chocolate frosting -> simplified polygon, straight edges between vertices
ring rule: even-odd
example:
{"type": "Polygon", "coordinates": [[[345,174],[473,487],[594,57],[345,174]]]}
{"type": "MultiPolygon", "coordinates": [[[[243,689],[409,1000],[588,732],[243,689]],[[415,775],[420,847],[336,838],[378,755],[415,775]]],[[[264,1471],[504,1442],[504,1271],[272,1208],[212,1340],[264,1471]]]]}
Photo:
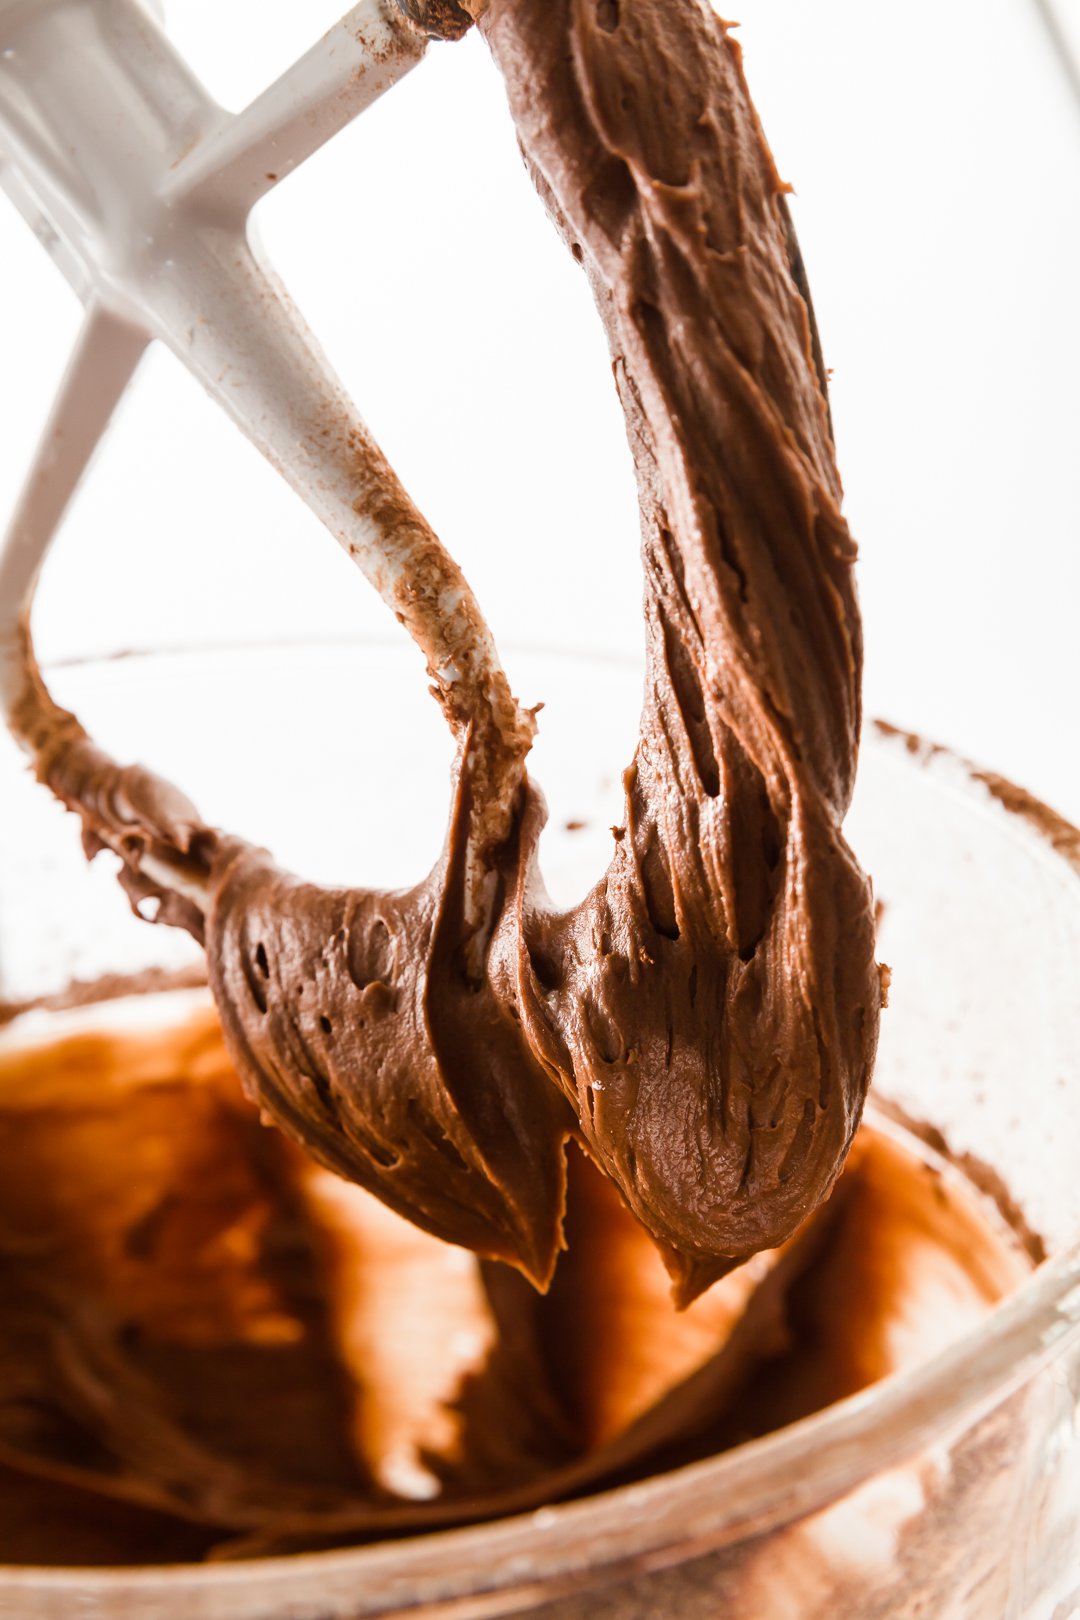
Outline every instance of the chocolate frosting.
{"type": "Polygon", "coordinates": [[[851,1140],[870,1075],[879,1005],[869,888],[838,831],[853,785],[859,724],[860,631],[852,577],[854,549],[839,510],[840,488],[804,303],[793,281],[779,181],[747,93],[737,47],[708,7],[557,0],[494,0],[481,24],[503,75],[528,166],[574,256],[584,264],[607,332],[638,476],[645,581],[646,691],[639,748],[626,778],[626,825],[607,875],[577,912],[563,919],[529,906],[522,933],[534,959],[555,971],[524,976],[527,1029],[573,1103],[586,1144],[646,1226],[672,1253],[672,1273],[690,1296],[735,1258],[779,1241],[828,1190],[851,1140]]]}
{"type": "Polygon", "coordinates": [[[471,0],[471,4],[459,4],[457,0],[398,0],[399,8],[405,17],[430,37],[451,40],[460,39],[472,25],[482,0],[471,0]]]}
{"type": "MultiPolygon", "coordinates": [[[[5,1501],[3,1471],[202,1525],[208,1544],[239,1536],[279,1545],[283,1539],[377,1533],[511,1511],[608,1476],[680,1434],[688,1411],[700,1421],[719,1414],[734,1382],[759,1356],[785,1347],[778,1323],[784,1291],[820,1249],[817,1226],[778,1255],[762,1256],[680,1316],[663,1295],[661,1263],[609,1184],[575,1153],[569,1223],[598,1264],[572,1269],[544,1302],[514,1270],[459,1254],[319,1167],[276,1132],[264,1132],[232,1073],[212,1008],[177,996],[149,1000],[146,1018],[77,1014],[41,1043],[13,1041],[0,1050],[0,1271],[0,1505],[5,1501]],[[623,1362],[610,1389],[593,1393],[587,1346],[608,1363],[617,1337],[623,1362]],[[560,1345],[584,1371],[581,1380],[552,1361],[560,1345]],[[591,1314],[604,1297],[603,1327],[591,1314]]],[[[0,1557],[24,1554],[27,1528],[0,1528],[0,1557]]]]}
{"type": "Polygon", "coordinates": [[[478,1261],[424,1233],[260,1123],[239,1087],[204,991],[83,1009],[15,1021],[0,1045],[0,1562],[103,1563],[237,1556],[425,1529],[512,1512],[703,1455],[813,1411],[931,1353],[973,1324],[1029,1272],[1029,1257],[962,1178],[872,1128],[862,1130],[835,1195],[782,1250],[757,1255],[681,1313],[672,1308],[661,1258],[612,1185],[576,1148],[568,1155],[567,1247],[545,1297],[508,1266],[478,1261]]]}
{"type": "Polygon", "coordinates": [[[575,1135],[658,1245],[683,1304],[745,1257],[783,1242],[830,1190],[851,1144],[871,1075],[881,1000],[870,888],[840,834],[854,779],[860,718],[861,633],[827,407],[783,191],[744,83],[738,46],[701,0],[490,0],[480,24],[502,75],[529,172],[574,257],[584,266],[605,327],[637,472],[645,585],[646,679],[639,746],[625,777],[625,812],[608,870],[577,909],[560,914],[547,899],[535,857],[545,809],[514,748],[499,756],[481,728],[463,732],[445,851],[430,877],[408,893],[318,889],[280,871],[267,854],[209,829],[174,788],[109,761],[47,694],[31,663],[17,724],[35,751],[40,776],[82,816],[90,851],[105,843],[122,854],[133,899],[205,938],[211,982],[230,1050],[251,1095],[313,1155],[434,1234],[514,1264],[544,1287],[562,1241],[566,1137],[575,1135]],[[494,801],[514,806],[509,829],[490,813],[494,801]]]}

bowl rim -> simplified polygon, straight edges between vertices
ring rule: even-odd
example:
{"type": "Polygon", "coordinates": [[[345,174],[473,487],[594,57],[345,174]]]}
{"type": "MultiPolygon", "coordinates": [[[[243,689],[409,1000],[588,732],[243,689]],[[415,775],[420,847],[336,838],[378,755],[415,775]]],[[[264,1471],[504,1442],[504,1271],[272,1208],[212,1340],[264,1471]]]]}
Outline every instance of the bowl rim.
{"type": "MultiPolygon", "coordinates": [[[[339,1616],[509,1614],[538,1596],[541,1581],[544,1600],[620,1575],[661,1568],[729,1546],[826,1507],[876,1472],[900,1465],[925,1446],[978,1422],[1080,1336],[1080,1235],[1045,1261],[984,1319],[935,1356],[794,1423],[721,1454],[639,1481],[503,1519],[357,1547],[247,1559],[235,1563],[92,1567],[0,1566],[0,1613],[12,1600],[49,1596],[79,1604],[81,1614],[127,1612],[126,1603],[162,1601],[161,1614],[181,1615],[180,1603],[213,1589],[250,1605],[220,1614],[286,1613],[279,1605],[317,1597],[320,1620],[339,1616]],[[458,1608],[462,1601],[487,1597],[497,1606],[458,1608]]],[[[949,750],[881,722],[869,722],[863,746],[924,777],[934,790],[961,796],[976,814],[988,815],[1054,871],[1080,911],[1080,832],[1038,800],[949,750]]],[[[99,670],[133,660],[367,652],[401,648],[400,641],[366,637],[172,647],[50,662],[49,669],[99,670]]],[[[507,651],[630,669],[628,658],[510,642],[507,651]]]]}

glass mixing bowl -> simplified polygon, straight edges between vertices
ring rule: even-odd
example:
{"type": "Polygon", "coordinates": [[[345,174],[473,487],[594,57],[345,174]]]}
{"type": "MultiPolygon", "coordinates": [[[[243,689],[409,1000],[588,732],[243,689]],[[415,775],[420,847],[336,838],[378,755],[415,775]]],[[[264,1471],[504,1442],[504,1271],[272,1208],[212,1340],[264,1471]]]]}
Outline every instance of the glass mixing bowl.
{"type": "MultiPolygon", "coordinates": [[[[1080,1448],[1074,1428],[1080,1366],[1080,1181],[1075,1168],[1080,1116],[1080,835],[1017,791],[916,740],[870,727],[848,833],[882,901],[880,956],[893,967],[893,997],[882,1026],[875,1105],[934,1127],[954,1155],[1044,1243],[1047,1259],[977,1328],[932,1359],[793,1425],[719,1456],[615,1490],[495,1523],[356,1549],[224,1565],[112,1570],[0,1569],[0,1616],[38,1620],[323,1620],[396,1615],[461,1620],[527,1613],[556,1620],[728,1616],[735,1620],[915,1620],[1061,1620],[1080,1611],[1080,1448]]],[[[410,650],[368,643],[135,656],[53,671],[54,690],[114,753],[167,771],[212,820],[269,845],[283,863],[315,880],[402,885],[421,877],[442,842],[450,746],[410,650]]],[[[0,761],[0,999],[18,1004],[81,980],[198,960],[187,938],[134,920],[102,857],[87,870],[74,825],[30,779],[12,744],[1,741],[0,761]]],[[[514,650],[508,660],[516,691],[546,705],[533,765],[551,807],[540,858],[555,899],[572,903],[603,869],[621,807],[618,765],[630,760],[641,684],[633,665],[514,650]]]]}

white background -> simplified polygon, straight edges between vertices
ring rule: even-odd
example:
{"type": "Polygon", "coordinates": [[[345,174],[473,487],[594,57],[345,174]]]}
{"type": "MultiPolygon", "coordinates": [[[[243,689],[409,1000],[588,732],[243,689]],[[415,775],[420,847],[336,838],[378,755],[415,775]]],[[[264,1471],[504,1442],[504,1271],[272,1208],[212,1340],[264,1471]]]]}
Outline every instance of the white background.
{"type": "MultiPolygon", "coordinates": [[[[782,173],[797,187],[794,208],[833,381],[833,407],[851,524],[861,543],[867,709],[950,744],[1021,781],[1080,821],[1080,764],[1075,720],[1080,674],[1080,110],[1034,0],[946,0],[920,11],[851,0],[743,0],[741,33],[751,82],[782,173]]],[[[271,255],[404,479],[472,580],[512,669],[515,640],[639,653],[637,539],[629,460],[601,336],[582,276],[555,238],[522,172],[497,80],[480,38],[434,49],[422,67],[265,203],[258,224],[271,255]]],[[[311,517],[164,352],[152,353],[72,511],[45,575],[37,622],[44,656],[159,644],[393,630],[380,605],[311,517]]],[[[0,514],[9,508],[79,320],[71,294],[13,211],[0,198],[0,285],[4,297],[0,375],[0,514]]],[[[172,34],[223,103],[239,107],[339,14],[344,0],[168,0],[172,34]]],[[[615,765],[629,757],[631,738],[600,737],[615,765]]],[[[1080,0],[1060,1],[1080,40],[1080,0]]],[[[357,727],[372,694],[357,693],[357,727]]]]}

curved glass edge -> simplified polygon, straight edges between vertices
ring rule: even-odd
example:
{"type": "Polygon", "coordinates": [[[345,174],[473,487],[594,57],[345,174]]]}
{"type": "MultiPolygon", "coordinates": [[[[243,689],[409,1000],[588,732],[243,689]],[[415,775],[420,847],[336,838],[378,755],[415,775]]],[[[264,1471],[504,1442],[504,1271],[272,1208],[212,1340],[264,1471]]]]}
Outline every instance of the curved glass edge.
{"type": "MultiPolygon", "coordinates": [[[[515,1595],[543,1580],[546,1597],[641,1567],[654,1569],[729,1546],[829,1506],[875,1473],[903,1463],[929,1444],[973,1424],[1017,1391],[1080,1336],[1080,1237],[1044,1263],[982,1322],[935,1357],[797,1422],[727,1453],[636,1483],[508,1519],[367,1547],[246,1561],[242,1564],[100,1569],[0,1567],[0,1613],[5,1605],[51,1595],[61,1603],[79,1603],[86,1614],[111,1613],[116,1602],[162,1602],[162,1615],[211,1586],[263,1606],[303,1602],[318,1591],[322,1614],[385,1616],[434,1604],[433,1619],[443,1605],[465,1597],[499,1596],[507,1605],[491,1613],[513,1613],[515,1595]],[[447,1565],[472,1571],[468,1582],[447,1582],[447,1565]],[[362,1605],[367,1592],[378,1607],[362,1605]]],[[[977,812],[992,815],[1073,887],[1080,911],[1080,831],[1033,797],[945,748],[883,723],[870,723],[863,744],[932,779],[936,787],[963,795],[977,812]]],[[[257,1614],[258,1608],[222,1609],[220,1614],[257,1614]]]]}

